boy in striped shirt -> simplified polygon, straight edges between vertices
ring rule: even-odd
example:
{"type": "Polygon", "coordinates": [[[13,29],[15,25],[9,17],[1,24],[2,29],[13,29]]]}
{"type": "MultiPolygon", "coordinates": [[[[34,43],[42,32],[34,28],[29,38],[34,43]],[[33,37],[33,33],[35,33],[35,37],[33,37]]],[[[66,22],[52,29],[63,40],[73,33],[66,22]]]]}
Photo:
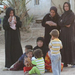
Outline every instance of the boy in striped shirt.
{"type": "Polygon", "coordinates": [[[61,71],[61,58],[60,49],[62,49],[62,44],[61,40],[58,39],[59,35],[59,31],[56,29],[55,29],[50,32],[51,38],[51,40],[49,46],[51,53],[51,59],[52,67],[53,75],[60,75],[61,71]]]}
{"type": "Polygon", "coordinates": [[[41,49],[37,49],[34,51],[34,55],[36,59],[32,61],[32,64],[35,65],[29,72],[30,73],[24,74],[27,75],[36,74],[40,75],[45,73],[45,63],[43,57],[42,50],[41,49]]]}

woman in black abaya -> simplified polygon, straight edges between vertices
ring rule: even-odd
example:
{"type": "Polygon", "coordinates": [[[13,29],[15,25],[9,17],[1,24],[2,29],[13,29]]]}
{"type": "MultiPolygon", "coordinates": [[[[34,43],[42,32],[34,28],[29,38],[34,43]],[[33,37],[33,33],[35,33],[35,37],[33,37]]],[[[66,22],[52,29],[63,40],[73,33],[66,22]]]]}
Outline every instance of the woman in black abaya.
{"type": "Polygon", "coordinates": [[[64,62],[64,66],[67,67],[68,65],[66,64],[75,64],[75,43],[74,38],[75,40],[75,34],[74,36],[75,32],[75,27],[74,18],[75,20],[74,14],[71,9],[70,4],[71,3],[65,2],[63,6],[64,12],[61,17],[59,23],[59,24],[61,28],[61,30],[60,37],[63,44],[63,49],[61,51],[62,58],[62,62],[64,62]]]}
{"type": "Polygon", "coordinates": [[[6,14],[4,17],[3,22],[3,27],[5,31],[5,66],[6,68],[10,68],[11,65],[15,63],[22,54],[22,49],[20,41],[20,33],[19,28],[20,28],[22,24],[20,20],[20,18],[15,15],[15,12],[13,8],[9,7],[8,9],[7,7],[6,14]]]}
{"type": "Polygon", "coordinates": [[[49,33],[54,29],[58,29],[59,30],[58,22],[60,17],[59,16],[57,12],[57,8],[53,6],[53,7],[50,8],[50,13],[46,14],[44,18],[43,17],[42,26],[45,27],[45,33],[44,38],[44,42],[48,47],[51,37],[49,33]]]}

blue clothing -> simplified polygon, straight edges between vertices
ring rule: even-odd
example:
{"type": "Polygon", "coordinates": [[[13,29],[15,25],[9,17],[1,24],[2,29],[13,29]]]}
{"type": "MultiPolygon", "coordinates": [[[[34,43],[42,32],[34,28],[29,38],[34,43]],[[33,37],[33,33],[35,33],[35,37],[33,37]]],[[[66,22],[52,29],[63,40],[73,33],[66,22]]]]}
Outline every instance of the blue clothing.
{"type": "Polygon", "coordinates": [[[24,57],[26,57],[26,53],[24,53],[19,59],[19,61],[23,61],[24,63],[24,57]]]}
{"type": "Polygon", "coordinates": [[[52,67],[53,75],[60,75],[61,71],[61,54],[57,54],[55,55],[51,55],[51,59],[52,67]]]}
{"type": "Polygon", "coordinates": [[[1,18],[0,20],[0,25],[1,23],[1,18]]]}

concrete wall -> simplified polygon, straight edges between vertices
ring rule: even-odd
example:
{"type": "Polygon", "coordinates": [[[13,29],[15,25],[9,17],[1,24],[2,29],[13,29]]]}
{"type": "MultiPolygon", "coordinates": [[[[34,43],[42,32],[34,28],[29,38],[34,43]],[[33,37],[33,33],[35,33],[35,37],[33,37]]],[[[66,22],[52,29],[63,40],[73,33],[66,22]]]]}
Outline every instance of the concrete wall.
{"type": "MultiPolygon", "coordinates": [[[[35,19],[39,19],[39,20],[43,18],[45,15],[46,14],[49,12],[51,6],[56,6],[58,10],[58,13],[61,15],[63,12],[63,6],[64,2],[70,2],[71,4],[72,9],[75,13],[75,0],[39,0],[39,5],[35,5],[35,1],[34,0],[30,1],[27,5],[27,9],[31,9],[28,11],[28,13],[31,17],[32,14],[35,19]]],[[[25,0],[28,1],[30,0],[25,0]]]]}
{"type": "MultiPolygon", "coordinates": [[[[31,17],[32,14],[34,17],[35,18],[39,18],[37,19],[42,18],[43,18],[43,16],[49,12],[51,5],[51,0],[39,0],[39,5],[35,5],[35,1],[34,0],[30,1],[27,5],[27,9],[31,9],[28,11],[28,13],[31,17]]],[[[25,0],[28,1],[30,0],[25,0]]]]}

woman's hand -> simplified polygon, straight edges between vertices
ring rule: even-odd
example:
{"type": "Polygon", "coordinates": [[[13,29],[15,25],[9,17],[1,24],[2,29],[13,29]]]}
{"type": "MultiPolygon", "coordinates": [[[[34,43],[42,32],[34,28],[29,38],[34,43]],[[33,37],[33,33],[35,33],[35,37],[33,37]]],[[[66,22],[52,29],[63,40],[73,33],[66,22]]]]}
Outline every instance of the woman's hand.
{"type": "Polygon", "coordinates": [[[67,25],[65,26],[69,28],[71,26],[72,25],[67,25]]]}
{"type": "Polygon", "coordinates": [[[18,21],[14,21],[14,24],[18,23],[16,22],[18,21]]]}
{"type": "Polygon", "coordinates": [[[47,21],[46,24],[48,24],[50,26],[57,26],[57,24],[52,21],[47,21]]]}
{"type": "Polygon", "coordinates": [[[17,23],[16,18],[15,16],[14,18],[14,24],[16,24],[17,23]]]}
{"type": "Polygon", "coordinates": [[[12,17],[10,15],[9,20],[10,23],[12,21],[12,17]]]}

